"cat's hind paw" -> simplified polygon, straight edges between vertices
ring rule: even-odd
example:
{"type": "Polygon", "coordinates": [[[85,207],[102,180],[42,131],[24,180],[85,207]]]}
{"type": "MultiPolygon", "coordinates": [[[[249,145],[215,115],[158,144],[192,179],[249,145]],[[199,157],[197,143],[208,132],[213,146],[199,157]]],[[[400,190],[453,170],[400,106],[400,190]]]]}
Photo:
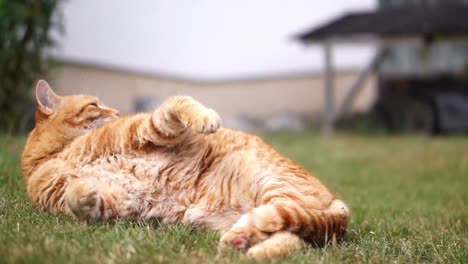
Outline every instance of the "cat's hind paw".
{"type": "Polygon", "coordinates": [[[222,235],[220,240],[219,247],[222,249],[227,248],[231,248],[236,249],[243,253],[245,253],[253,246],[269,237],[267,233],[262,232],[250,226],[236,226],[222,235]]]}
{"type": "Polygon", "coordinates": [[[100,199],[98,193],[97,187],[91,182],[87,180],[81,179],[77,179],[72,182],[68,187],[65,194],[65,200],[69,208],[75,217],[77,217],[81,222],[85,222],[89,217],[91,212],[95,211],[99,205],[100,199]]]}
{"type": "Polygon", "coordinates": [[[243,253],[247,252],[251,245],[250,244],[250,240],[247,234],[243,233],[241,233],[227,232],[227,233],[223,235],[221,239],[219,244],[220,248],[233,248],[238,250],[243,253]]]}

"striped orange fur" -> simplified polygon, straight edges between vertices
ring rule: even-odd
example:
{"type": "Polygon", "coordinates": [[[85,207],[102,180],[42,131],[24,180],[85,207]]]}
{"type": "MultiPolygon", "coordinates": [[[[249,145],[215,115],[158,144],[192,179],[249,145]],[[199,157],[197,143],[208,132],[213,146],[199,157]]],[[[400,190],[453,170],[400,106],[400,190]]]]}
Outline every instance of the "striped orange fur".
{"type": "Polygon", "coordinates": [[[68,213],[81,221],[115,219],[158,219],[164,222],[180,222],[197,226],[204,226],[221,232],[220,248],[236,248],[256,259],[265,259],[280,256],[302,248],[307,243],[322,245],[332,240],[340,240],[345,233],[349,212],[347,206],[316,178],[301,166],[280,154],[257,137],[231,129],[221,128],[221,121],[217,113],[189,97],[181,96],[172,97],[152,113],[143,113],[120,118],[117,111],[106,106],[98,98],[83,95],[57,96],[45,81],[39,81],[36,88],[37,106],[36,125],[27,140],[22,157],[22,171],[31,202],[44,210],[54,213],[68,213]]]}

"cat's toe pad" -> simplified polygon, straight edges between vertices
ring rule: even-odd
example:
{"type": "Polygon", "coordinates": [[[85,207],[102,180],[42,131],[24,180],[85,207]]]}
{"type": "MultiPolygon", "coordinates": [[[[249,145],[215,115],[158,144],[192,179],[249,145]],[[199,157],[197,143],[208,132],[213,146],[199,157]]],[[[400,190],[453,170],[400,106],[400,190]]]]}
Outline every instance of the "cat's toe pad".
{"type": "Polygon", "coordinates": [[[244,253],[250,248],[250,241],[248,235],[245,233],[240,233],[228,232],[222,236],[220,243],[221,248],[234,248],[244,253]]]}
{"type": "Polygon", "coordinates": [[[240,233],[239,235],[229,242],[233,248],[236,248],[245,253],[250,246],[250,242],[246,234],[244,233],[240,233]]]}

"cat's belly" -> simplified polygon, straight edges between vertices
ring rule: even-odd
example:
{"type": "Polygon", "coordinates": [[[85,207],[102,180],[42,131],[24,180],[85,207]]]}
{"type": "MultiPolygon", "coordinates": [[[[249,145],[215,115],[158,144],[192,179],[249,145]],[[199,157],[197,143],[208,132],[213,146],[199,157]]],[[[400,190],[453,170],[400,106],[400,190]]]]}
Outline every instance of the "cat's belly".
{"type": "Polygon", "coordinates": [[[98,159],[93,162],[79,166],[75,169],[74,174],[83,177],[91,179],[95,184],[104,199],[107,199],[109,204],[114,204],[116,208],[112,208],[105,214],[109,215],[116,214],[117,217],[126,218],[157,218],[167,222],[173,222],[181,220],[186,210],[190,205],[191,190],[185,190],[175,189],[172,183],[172,179],[167,178],[161,173],[170,163],[170,158],[166,155],[143,155],[138,157],[121,155],[112,156],[98,159]]]}

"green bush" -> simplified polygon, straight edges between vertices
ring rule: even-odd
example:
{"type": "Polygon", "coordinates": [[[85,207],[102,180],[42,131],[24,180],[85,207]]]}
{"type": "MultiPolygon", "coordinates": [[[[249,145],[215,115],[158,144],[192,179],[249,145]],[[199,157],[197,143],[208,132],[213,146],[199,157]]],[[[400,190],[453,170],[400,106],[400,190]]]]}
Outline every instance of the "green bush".
{"type": "Polygon", "coordinates": [[[53,29],[62,32],[61,15],[58,11],[59,0],[0,0],[0,123],[0,131],[15,132],[25,131],[33,120],[35,107],[32,89],[36,81],[45,74],[50,64],[45,55],[45,50],[55,44],[50,33],[53,29]]]}

